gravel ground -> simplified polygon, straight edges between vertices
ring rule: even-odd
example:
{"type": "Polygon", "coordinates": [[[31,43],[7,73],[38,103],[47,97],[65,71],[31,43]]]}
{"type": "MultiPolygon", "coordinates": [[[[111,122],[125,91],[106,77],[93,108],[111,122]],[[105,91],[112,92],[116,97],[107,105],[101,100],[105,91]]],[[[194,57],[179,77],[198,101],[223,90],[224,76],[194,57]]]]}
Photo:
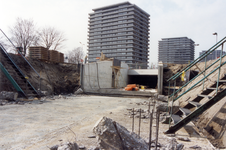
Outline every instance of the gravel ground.
{"type": "MultiPolygon", "coordinates": [[[[74,95],[71,96],[56,96],[53,98],[48,98],[41,100],[31,100],[19,105],[14,103],[9,105],[0,106],[0,130],[1,134],[0,139],[0,149],[6,150],[10,149],[15,150],[23,149],[32,150],[49,149],[48,147],[68,142],[75,142],[80,146],[84,146],[88,148],[99,145],[96,138],[89,138],[87,137],[93,135],[92,128],[100,118],[104,116],[111,118],[131,131],[132,127],[132,120],[130,117],[128,109],[133,108],[147,110],[149,106],[145,105],[149,102],[148,98],[120,97],[107,97],[103,96],[81,95],[76,96],[74,95]]],[[[207,139],[193,132],[187,133],[188,129],[183,128],[176,133],[175,137],[179,143],[183,143],[185,145],[184,149],[191,149],[190,146],[198,145],[204,149],[213,149],[207,139]],[[180,141],[178,137],[187,137],[191,140],[190,142],[180,141]]],[[[167,130],[168,126],[160,123],[159,142],[163,145],[167,145],[172,137],[169,137],[163,134],[163,131],[167,130]]],[[[149,119],[142,119],[141,124],[141,136],[146,140],[148,139],[149,131],[149,119]]],[[[152,138],[154,140],[156,127],[154,118],[152,138]]],[[[135,132],[138,133],[138,118],[135,118],[135,132]]]]}

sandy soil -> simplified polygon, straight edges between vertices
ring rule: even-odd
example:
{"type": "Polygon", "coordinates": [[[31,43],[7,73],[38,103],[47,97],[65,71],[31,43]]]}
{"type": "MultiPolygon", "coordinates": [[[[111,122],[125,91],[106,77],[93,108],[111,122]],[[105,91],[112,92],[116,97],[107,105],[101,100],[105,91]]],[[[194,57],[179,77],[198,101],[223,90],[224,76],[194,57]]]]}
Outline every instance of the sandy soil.
{"type": "MultiPolygon", "coordinates": [[[[19,149],[34,150],[47,149],[52,146],[70,141],[76,141],[80,146],[83,145],[87,148],[98,145],[97,138],[88,138],[88,136],[93,135],[92,129],[95,124],[101,117],[106,116],[116,121],[127,128],[130,132],[132,127],[132,119],[129,117],[127,108],[137,108],[148,109],[148,105],[137,105],[136,103],[147,101],[149,100],[146,98],[112,97],[98,96],[90,96],[84,95],[82,96],[69,96],[65,98],[46,99],[44,102],[37,100],[31,101],[22,105],[6,105],[0,107],[0,130],[1,134],[0,139],[0,149],[6,150],[11,149],[15,150],[19,149]]],[[[192,141],[190,142],[177,141],[181,143],[185,144],[185,149],[189,149],[190,146],[198,145],[205,149],[212,149],[210,144],[205,137],[200,136],[193,132],[188,138],[192,141]]],[[[149,132],[149,119],[143,119],[141,123],[141,137],[147,140],[149,132]]],[[[163,134],[163,131],[167,130],[168,125],[160,124],[159,141],[162,144],[167,144],[170,138],[163,134]]],[[[185,137],[189,136],[184,128],[177,132],[175,139],[180,136],[185,137]]],[[[138,118],[135,118],[135,131],[137,134],[138,128],[138,118]]],[[[155,121],[154,119],[152,137],[155,138],[155,132],[156,128],[155,121]]]]}

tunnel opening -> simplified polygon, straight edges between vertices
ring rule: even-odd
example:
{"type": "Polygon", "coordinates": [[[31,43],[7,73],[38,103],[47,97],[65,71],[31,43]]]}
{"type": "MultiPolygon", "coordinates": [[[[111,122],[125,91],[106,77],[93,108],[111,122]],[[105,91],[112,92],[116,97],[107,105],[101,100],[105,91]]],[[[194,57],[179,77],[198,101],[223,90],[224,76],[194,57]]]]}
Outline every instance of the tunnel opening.
{"type": "Polygon", "coordinates": [[[145,86],[147,86],[147,88],[151,88],[153,89],[157,88],[157,86],[158,76],[154,75],[129,75],[128,78],[128,84],[137,84],[145,86]]]}

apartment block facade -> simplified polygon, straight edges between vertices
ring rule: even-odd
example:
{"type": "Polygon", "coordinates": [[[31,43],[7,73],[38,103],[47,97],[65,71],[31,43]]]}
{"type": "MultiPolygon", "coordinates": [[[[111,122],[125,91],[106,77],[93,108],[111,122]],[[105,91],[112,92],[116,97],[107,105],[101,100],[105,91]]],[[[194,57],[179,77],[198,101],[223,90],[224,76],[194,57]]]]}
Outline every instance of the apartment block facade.
{"type": "MultiPolygon", "coordinates": [[[[214,51],[206,57],[206,61],[212,60],[214,60],[220,57],[221,53],[221,50],[216,50],[214,51]]],[[[207,50],[203,50],[203,51],[199,53],[199,56],[203,55],[206,51],[207,50]]],[[[225,51],[224,52],[223,50],[222,55],[225,55],[225,51]]],[[[205,60],[205,58],[200,61],[203,62],[205,61],[205,60]]]]}
{"type": "Polygon", "coordinates": [[[161,39],[163,40],[159,41],[158,48],[158,61],[162,61],[163,63],[182,64],[187,64],[194,60],[194,41],[186,37],[178,37],[174,38],[163,38],[161,39]]]}
{"type": "Polygon", "coordinates": [[[102,51],[106,57],[113,58],[120,60],[126,63],[131,66],[138,64],[136,63],[142,64],[142,68],[148,68],[148,59],[149,53],[148,55],[149,43],[149,19],[150,15],[135,5],[128,2],[120,3],[99,8],[93,9],[94,12],[89,14],[89,19],[88,56],[88,62],[95,62],[97,57],[100,57],[102,51]]]}

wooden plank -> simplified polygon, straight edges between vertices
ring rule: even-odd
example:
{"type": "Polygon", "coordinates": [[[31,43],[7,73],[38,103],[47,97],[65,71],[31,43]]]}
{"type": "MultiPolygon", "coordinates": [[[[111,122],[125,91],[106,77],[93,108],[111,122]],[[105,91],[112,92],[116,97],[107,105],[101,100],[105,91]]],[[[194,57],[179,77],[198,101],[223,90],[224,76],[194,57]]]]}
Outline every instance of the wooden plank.
{"type": "Polygon", "coordinates": [[[48,49],[40,46],[38,47],[29,47],[29,54],[31,58],[34,58],[44,60],[48,60],[48,49]]]}

